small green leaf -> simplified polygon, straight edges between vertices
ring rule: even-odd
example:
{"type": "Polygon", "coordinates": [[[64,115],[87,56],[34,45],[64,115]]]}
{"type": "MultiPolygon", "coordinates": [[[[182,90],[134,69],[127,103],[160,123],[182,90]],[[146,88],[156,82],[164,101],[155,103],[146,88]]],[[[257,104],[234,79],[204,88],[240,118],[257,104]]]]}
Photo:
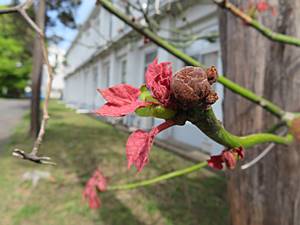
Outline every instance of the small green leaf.
{"type": "Polygon", "coordinates": [[[142,85],[140,89],[141,93],[139,97],[140,99],[141,100],[147,102],[153,102],[158,103],[158,101],[154,98],[152,97],[151,92],[147,89],[146,85],[142,85]]]}

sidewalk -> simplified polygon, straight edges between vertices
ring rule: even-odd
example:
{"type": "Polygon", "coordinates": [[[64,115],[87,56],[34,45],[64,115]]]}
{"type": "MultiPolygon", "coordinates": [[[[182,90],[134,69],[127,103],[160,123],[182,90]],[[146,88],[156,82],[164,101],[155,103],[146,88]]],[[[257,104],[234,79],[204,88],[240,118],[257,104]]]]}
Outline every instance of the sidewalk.
{"type": "Polygon", "coordinates": [[[5,144],[14,130],[16,125],[19,123],[27,109],[29,108],[29,102],[30,101],[21,99],[22,100],[16,99],[0,99],[0,153],[3,149],[5,144]]]}

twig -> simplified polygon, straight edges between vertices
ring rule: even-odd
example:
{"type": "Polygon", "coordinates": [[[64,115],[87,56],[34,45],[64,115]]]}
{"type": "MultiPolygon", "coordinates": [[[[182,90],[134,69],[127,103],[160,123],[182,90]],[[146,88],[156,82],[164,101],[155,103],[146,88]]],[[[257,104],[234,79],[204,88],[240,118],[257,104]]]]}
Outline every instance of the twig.
{"type": "Polygon", "coordinates": [[[34,31],[38,33],[38,35],[42,38],[44,38],[44,34],[43,32],[37,25],[28,15],[26,11],[22,8],[21,8],[17,11],[21,14],[25,20],[31,27],[34,31]]]}
{"type": "Polygon", "coordinates": [[[298,38],[287,35],[281,34],[282,33],[277,33],[266,27],[250,16],[246,14],[237,7],[231,3],[227,0],[214,0],[215,3],[222,8],[227,10],[237,17],[244,21],[244,22],[258,31],[270,40],[278,42],[283,43],[300,47],[300,39],[298,38]]]}
{"type": "MultiPolygon", "coordinates": [[[[242,171],[243,170],[247,169],[251,167],[259,161],[269,153],[276,145],[275,143],[270,143],[263,151],[262,153],[261,153],[251,161],[241,166],[242,171]]],[[[279,134],[279,135],[283,135],[285,134],[287,130],[286,129],[279,134]]]]}
{"type": "Polygon", "coordinates": [[[12,155],[19,158],[31,161],[35,163],[42,164],[52,165],[56,165],[56,163],[49,161],[52,159],[49,157],[39,157],[31,153],[26,153],[22,150],[18,149],[14,149],[12,155]]]}
{"type": "Polygon", "coordinates": [[[43,118],[41,124],[41,125],[38,136],[34,144],[31,154],[36,155],[37,155],[38,151],[43,139],[45,132],[46,125],[49,118],[48,109],[48,107],[52,85],[53,75],[52,68],[49,62],[48,57],[48,53],[44,40],[42,36],[40,36],[40,41],[41,43],[43,56],[44,62],[47,66],[48,79],[47,83],[47,87],[44,105],[43,108],[43,118]]]}
{"type": "Polygon", "coordinates": [[[22,9],[26,10],[32,5],[33,1],[34,0],[28,0],[23,3],[20,3],[19,5],[12,7],[8,8],[0,9],[0,15],[3,14],[7,14],[20,12],[18,11],[22,9]]]}
{"type": "Polygon", "coordinates": [[[251,161],[241,166],[242,171],[243,170],[247,169],[251,167],[259,161],[264,157],[275,147],[275,143],[270,143],[263,151],[262,153],[261,153],[255,158],[251,161]]]}
{"type": "Polygon", "coordinates": [[[136,1],[138,2],[140,12],[142,13],[144,18],[147,23],[150,30],[153,30],[152,23],[150,20],[149,16],[148,18],[149,6],[149,1],[147,1],[147,6],[146,10],[144,9],[142,4],[140,0],[136,1]]]}
{"type": "Polygon", "coordinates": [[[45,36],[43,31],[38,26],[28,15],[26,11],[32,4],[34,0],[28,0],[22,3],[17,6],[11,8],[0,10],[0,14],[15,13],[19,13],[36,33],[38,34],[39,39],[41,43],[42,52],[44,63],[46,64],[48,72],[48,77],[46,93],[43,109],[43,116],[40,129],[31,152],[26,154],[23,150],[18,149],[14,149],[12,155],[22,159],[28,160],[36,163],[43,164],[52,165],[56,165],[55,163],[50,161],[51,159],[50,157],[42,156],[37,156],[42,141],[45,134],[45,129],[49,118],[48,107],[52,85],[53,75],[52,68],[49,62],[48,56],[48,52],[45,43],[45,36]]]}
{"type": "Polygon", "coordinates": [[[18,12],[18,8],[16,7],[10,7],[12,8],[1,9],[0,11],[0,15],[3,14],[7,14],[14,13],[18,12]]]}
{"type": "Polygon", "coordinates": [[[163,175],[153,178],[147,180],[143,180],[138,182],[120,185],[113,186],[109,186],[107,189],[107,191],[123,190],[135,189],[135,188],[147,186],[170,179],[188,174],[201,169],[207,166],[207,161],[206,161],[199,163],[185,168],[183,169],[177,170],[163,175]]]}

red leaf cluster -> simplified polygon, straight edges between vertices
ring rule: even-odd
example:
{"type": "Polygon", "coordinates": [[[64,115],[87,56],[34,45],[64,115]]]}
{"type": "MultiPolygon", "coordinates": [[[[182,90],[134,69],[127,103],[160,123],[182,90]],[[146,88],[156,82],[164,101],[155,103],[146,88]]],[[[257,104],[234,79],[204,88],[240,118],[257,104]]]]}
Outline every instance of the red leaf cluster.
{"type": "Polygon", "coordinates": [[[147,87],[151,92],[154,98],[158,100],[161,104],[167,107],[170,105],[171,93],[172,68],[170,62],[166,62],[158,63],[158,59],[156,58],[148,67],[147,71],[146,72],[146,85],[147,87]]]}
{"type": "Polygon", "coordinates": [[[226,167],[230,169],[234,169],[236,165],[237,159],[243,159],[245,154],[244,151],[245,150],[241,147],[237,148],[233,148],[228,150],[221,151],[223,152],[219,155],[211,156],[211,158],[207,161],[209,166],[216,169],[220,169],[219,170],[223,169],[223,163],[225,163],[226,167]]]}
{"type": "Polygon", "coordinates": [[[259,0],[256,4],[256,6],[255,7],[258,12],[261,13],[265,12],[270,10],[271,11],[273,16],[277,15],[276,14],[276,10],[275,7],[268,3],[267,1],[263,0],[259,0]]]}
{"type": "MultiPolygon", "coordinates": [[[[138,89],[126,84],[121,84],[102,90],[98,89],[99,92],[107,102],[95,112],[99,115],[116,117],[120,116],[124,116],[134,112],[138,108],[147,106],[153,104],[158,104],[153,102],[146,102],[139,100],[140,93],[142,92],[138,89]]],[[[152,129],[149,133],[141,130],[138,130],[130,135],[127,142],[126,149],[128,164],[128,169],[133,164],[140,172],[149,160],[149,153],[156,135],[163,130],[175,124],[175,121],[166,121],[166,122],[152,129]]],[[[152,97],[159,101],[163,106],[168,107],[171,103],[171,92],[170,88],[172,76],[171,62],[166,62],[158,63],[158,59],[155,59],[152,64],[149,65],[146,74],[146,86],[151,91],[152,97]]],[[[95,200],[94,204],[97,205],[97,201],[95,200]]],[[[94,195],[92,191],[90,195],[94,195]]]]}
{"type": "Polygon", "coordinates": [[[141,130],[138,130],[132,133],[129,137],[127,141],[126,148],[126,153],[128,164],[128,168],[130,168],[132,164],[136,167],[139,172],[141,171],[148,162],[149,160],[149,155],[155,136],[162,131],[176,124],[175,123],[174,121],[169,120],[152,129],[149,133],[141,130]]]}
{"type": "Polygon", "coordinates": [[[95,170],[91,178],[87,181],[83,194],[84,199],[88,201],[89,203],[89,207],[93,209],[99,208],[101,205],[100,198],[98,197],[97,190],[101,192],[107,191],[106,190],[107,186],[107,182],[105,177],[104,176],[101,172],[99,169],[95,170]]]}
{"type": "Polygon", "coordinates": [[[124,116],[134,112],[137,108],[142,107],[147,105],[147,103],[140,101],[139,100],[140,90],[136,88],[126,84],[121,84],[102,90],[98,89],[98,92],[102,95],[105,100],[107,100],[107,103],[97,110],[96,113],[97,114],[104,116],[111,116],[115,117],[124,116]]]}

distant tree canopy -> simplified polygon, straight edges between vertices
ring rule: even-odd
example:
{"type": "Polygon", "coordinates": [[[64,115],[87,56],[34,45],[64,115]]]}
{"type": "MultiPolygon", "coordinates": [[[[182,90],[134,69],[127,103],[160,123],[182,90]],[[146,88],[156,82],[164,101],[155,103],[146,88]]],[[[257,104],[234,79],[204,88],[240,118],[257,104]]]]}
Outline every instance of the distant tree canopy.
{"type": "Polygon", "coordinates": [[[9,15],[4,15],[0,17],[0,97],[20,97],[24,95],[25,88],[28,84],[31,70],[32,59],[32,55],[33,33],[19,14],[11,14],[9,15]]]}
{"type": "MultiPolygon", "coordinates": [[[[0,97],[22,97],[24,94],[26,86],[30,85],[30,77],[32,66],[32,57],[34,33],[22,17],[18,14],[10,14],[0,16],[0,97]]],[[[47,12],[51,14],[51,16],[47,14],[46,17],[46,28],[54,27],[59,20],[64,26],[74,29],[76,25],[74,17],[77,7],[81,4],[81,0],[72,1],[60,0],[58,1],[47,1],[47,12]]],[[[61,40],[53,40],[53,37],[48,37],[48,41],[51,41],[57,44],[61,40]]],[[[33,8],[28,12],[31,17],[34,15],[33,8]]],[[[17,5],[20,1],[12,1],[12,5],[17,5]]]]}

